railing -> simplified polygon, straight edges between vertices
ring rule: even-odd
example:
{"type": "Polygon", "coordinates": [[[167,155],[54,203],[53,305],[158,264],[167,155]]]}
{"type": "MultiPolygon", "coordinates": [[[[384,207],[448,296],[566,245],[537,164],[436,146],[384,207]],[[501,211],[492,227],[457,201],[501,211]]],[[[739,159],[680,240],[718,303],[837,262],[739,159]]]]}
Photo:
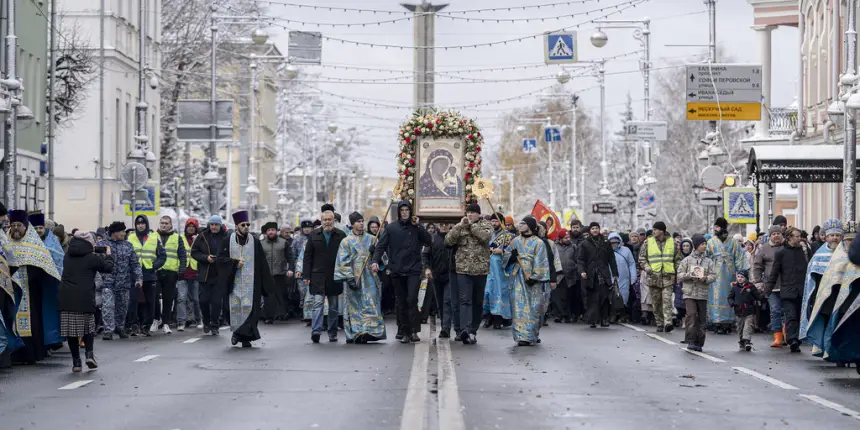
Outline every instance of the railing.
{"type": "Polygon", "coordinates": [[[798,113],[797,109],[787,108],[771,108],[770,113],[769,131],[772,136],[789,136],[796,128],[798,113]]]}

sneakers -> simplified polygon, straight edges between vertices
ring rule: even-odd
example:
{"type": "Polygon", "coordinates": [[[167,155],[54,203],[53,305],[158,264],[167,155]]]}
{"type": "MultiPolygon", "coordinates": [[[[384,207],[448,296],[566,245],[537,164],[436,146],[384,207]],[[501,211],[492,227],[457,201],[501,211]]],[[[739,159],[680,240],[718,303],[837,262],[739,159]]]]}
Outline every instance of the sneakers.
{"type": "Polygon", "coordinates": [[[118,334],[120,339],[127,339],[129,336],[128,332],[124,329],[117,329],[117,334],[118,334]]]}
{"type": "Polygon", "coordinates": [[[212,335],[214,336],[218,336],[219,334],[219,327],[211,327],[210,330],[212,335]]]}
{"type": "Polygon", "coordinates": [[[209,325],[205,325],[201,328],[203,329],[203,334],[209,334],[211,330],[211,329],[209,325]]]}
{"type": "Polygon", "coordinates": [[[160,325],[160,320],[154,320],[148,331],[151,332],[157,332],[160,325]]]}
{"type": "Polygon", "coordinates": [[[450,334],[449,330],[443,330],[445,329],[441,330],[440,329],[439,338],[450,338],[450,334]]]}
{"type": "Polygon", "coordinates": [[[413,343],[417,343],[421,341],[417,333],[412,333],[410,336],[410,341],[413,343]]]}
{"type": "Polygon", "coordinates": [[[338,342],[338,339],[337,334],[329,334],[329,342],[332,343],[338,342]]]}
{"type": "Polygon", "coordinates": [[[460,342],[462,339],[461,335],[458,331],[454,338],[455,343],[456,342],[460,342]]]}
{"type": "Polygon", "coordinates": [[[666,324],[664,328],[664,329],[666,333],[670,333],[674,329],[674,325],[672,324],[666,324]]]}
{"type": "Polygon", "coordinates": [[[88,368],[92,370],[93,369],[97,369],[98,365],[95,359],[93,351],[87,351],[86,354],[86,363],[88,368]]]}
{"type": "Polygon", "coordinates": [[[72,371],[74,373],[80,373],[82,370],[82,364],[80,358],[73,358],[73,362],[72,371]]]}
{"type": "Polygon", "coordinates": [[[180,332],[184,332],[186,327],[186,325],[184,324],[179,324],[177,327],[177,331],[180,332]]]}
{"type": "Polygon", "coordinates": [[[398,340],[402,340],[404,337],[404,332],[402,328],[398,327],[397,334],[396,332],[395,339],[398,340]]]}
{"type": "Polygon", "coordinates": [[[139,326],[136,324],[131,326],[130,335],[132,337],[136,337],[140,335],[141,334],[139,326]]]}
{"type": "Polygon", "coordinates": [[[164,324],[162,330],[164,334],[168,335],[172,334],[172,331],[169,325],[168,324],[164,324]]]}
{"type": "Polygon", "coordinates": [[[205,329],[206,325],[205,327],[204,324],[200,323],[195,326],[199,329],[205,329]]]}
{"type": "Polygon", "coordinates": [[[471,335],[468,331],[464,330],[460,333],[460,338],[463,344],[467,345],[471,344],[471,335]]]}
{"type": "Polygon", "coordinates": [[[311,339],[313,343],[319,343],[321,334],[317,332],[313,332],[315,333],[312,333],[311,339]]]}
{"type": "Polygon", "coordinates": [[[664,326],[658,326],[656,331],[659,333],[665,332],[664,331],[664,326]]]}
{"type": "Polygon", "coordinates": [[[106,332],[102,337],[102,339],[106,341],[113,340],[113,333],[111,332],[106,332]]]}

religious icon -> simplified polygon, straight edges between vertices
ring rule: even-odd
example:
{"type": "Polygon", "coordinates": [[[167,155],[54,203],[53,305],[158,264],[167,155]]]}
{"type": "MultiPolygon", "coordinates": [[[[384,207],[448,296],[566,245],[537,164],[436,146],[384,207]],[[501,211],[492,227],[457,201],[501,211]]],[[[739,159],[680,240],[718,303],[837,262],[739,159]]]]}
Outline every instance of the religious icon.
{"type": "Polygon", "coordinates": [[[419,174],[416,193],[416,213],[420,216],[443,216],[462,215],[464,198],[463,159],[463,148],[456,139],[426,139],[418,146],[419,150],[417,158],[417,173],[419,174]]]}

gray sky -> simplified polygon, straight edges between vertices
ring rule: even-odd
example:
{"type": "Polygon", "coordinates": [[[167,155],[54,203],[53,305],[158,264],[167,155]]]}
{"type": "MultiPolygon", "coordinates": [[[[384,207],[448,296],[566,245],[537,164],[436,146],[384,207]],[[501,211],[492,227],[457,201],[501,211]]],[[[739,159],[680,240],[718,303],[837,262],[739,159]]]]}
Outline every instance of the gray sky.
{"type": "MultiPolygon", "coordinates": [[[[641,49],[630,29],[607,30],[610,42],[602,49],[592,47],[588,39],[597,26],[588,22],[616,9],[557,19],[540,19],[567,15],[614,6],[626,7],[630,0],[579,0],[567,5],[520,10],[459,13],[455,11],[558,3],[563,0],[450,0],[444,13],[460,18],[507,19],[538,18],[529,22],[501,23],[470,21],[440,17],[436,19],[437,47],[481,44],[529,36],[526,40],[491,47],[436,49],[437,72],[446,72],[448,76],[437,76],[436,105],[461,105],[493,102],[539,91],[556,81],[534,79],[552,77],[560,67],[543,65],[543,41],[530,36],[582,23],[578,30],[578,56],[583,60],[619,55],[641,49]],[[457,77],[474,79],[524,79],[517,82],[467,83],[457,77]],[[529,65],[514,70],[463,72],[467,69],[529,65]]],[[[412,93],[412,50],[365,46],[323,40],[323,64],[396,70],[391,72],[334,69],[329,67],[309,67],[308,71],[321,73],[323,80],[370,79],[390,78],[386,83],[319,83],[320,89],[349,99],[326,95],[323,100],[337,109],[342,127],[357,126],[364,129],[373,147],[362,153],[362,164],[375,175],[395,176],[396,127],[411,113],[412,93]],[[404,108],[381,108],[363,102],[400,106],[404,108]]],[[[270,16],[308,23],[358,23],[350,28],[312,25],[282,21],[284,28],[272,27],[272,38],[283,53],[288,51],[288,29],[322,32],[324,36],[363,43],[412,46],[412,21],[404,18],[409,15],[305,8],[283,5],[290,1],[296,4],[389,11],[405,10],[392,0],[272,0],[268,5],[270,16]],[[363,26],[359,24],[398,19],[396,22],[363,26]]],[[[655,70],[671,62],[704,52],[706,48],[670,47],[666,44],[708,44],[707,15],[701,0],[650,0],[605,19],[642,19],[648,16],[652,21],[652,61],[655,70]]],[[[717,39],[723,50],[741,63],[758,63],[757,39],[753,29],[753,10],[746,0],[717,0],[717,39]]],[[[784,27],[773,31],[772,107],[783,107],[791,103],[797,88],[797,28],[784,27]]],[[[642,115],[642,77],[638,71],[638,55],[631,55],[607,63],[607,129],[612,132],[628,92],[633,96],[637,117],[642,115]]],[[[495,103],[489,106],[459,109],[466,115],[477,119],[489,143],[499,138],[498,118],[515,108],[533,105],[538,96],[530,96],[521,99],[495,103]]],[[[589,90],[579,95],[587,108],[596,110],[599,105],[599,91],[589,90]]],[[[594,78],[574,78],[566,87],[580,89],[594,86],[594,78]]]]}

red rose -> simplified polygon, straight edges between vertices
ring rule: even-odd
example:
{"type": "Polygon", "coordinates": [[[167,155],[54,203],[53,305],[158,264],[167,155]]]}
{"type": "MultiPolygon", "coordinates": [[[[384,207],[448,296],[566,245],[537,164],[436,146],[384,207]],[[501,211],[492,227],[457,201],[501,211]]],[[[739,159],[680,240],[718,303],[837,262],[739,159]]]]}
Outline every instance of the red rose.
{"type": "Polygon", "coordinates": [[[470,162],[469,165],[470,168],[474,168],[475,167],[475,163],[474,162],[470,162]]]}
{"type": "Polygon", "coordinates": [[[434,124],[431,122],[429,122],[425,125],[429,128],[432,128],[434,124]]]}
{"type": "Polygon", "coordinates": [[[472,140],[473,140],[474,136],[473,138],[473,134],[472,136],[471,134],[467,136],[467,139],[472,140]]]}
{"type": "Polygon", "coordinates": [[[466,122],[462,120],[460,121],[459,122],[460,125],[464,125],[465,123],[466,122]]]}
{"type": "Polygon", "coordinates": [[[480,137],[481,135],[481,133],[480,132],[475,133],[478,134],[476,135],[480,137]]]}
{"type": "MultiPolygon", "coordinates": [[[[407,137],[403,140],[407,143],[410,143],[411,142],[411,138],[409,137],[407,137]]],[[[402,157],[402,152],[401,155],[402,157]]]]}
{"type": "Polygon", "coordinates": [[[479,146],[475,148],[476,153],[477,152],[480,152],[481,151],[481,147],[479,146]]]}
{"type": "Polygon", "coordinates": [[[409,169],[407,168],[405,169],[404,170],[404,175],[408,176],[409,174],[409,169]]]}
{"type": "Polygon", "coordinates": [[[419,128],[415,128],[414,130],[414,134],[416,135],[420,135],[421,134],[421,130],[419,128]]]}
{"type": "Polygon", "coordinates": [[[414,165],[415,164],[415,160],[414,159],[410,159],[409,162],[410,165],[414,165]]]}
{"type": "Polygon", "coordinates": [[[438,124],[441,123],[441,119],[436,119],[436,123],[438,124]]]}
{"type": "Polygon", "coordinates": [[[464,177],[464,179],[468,180],[471,176],[471,174],[467,173],[466,173],[464,177]]]}

